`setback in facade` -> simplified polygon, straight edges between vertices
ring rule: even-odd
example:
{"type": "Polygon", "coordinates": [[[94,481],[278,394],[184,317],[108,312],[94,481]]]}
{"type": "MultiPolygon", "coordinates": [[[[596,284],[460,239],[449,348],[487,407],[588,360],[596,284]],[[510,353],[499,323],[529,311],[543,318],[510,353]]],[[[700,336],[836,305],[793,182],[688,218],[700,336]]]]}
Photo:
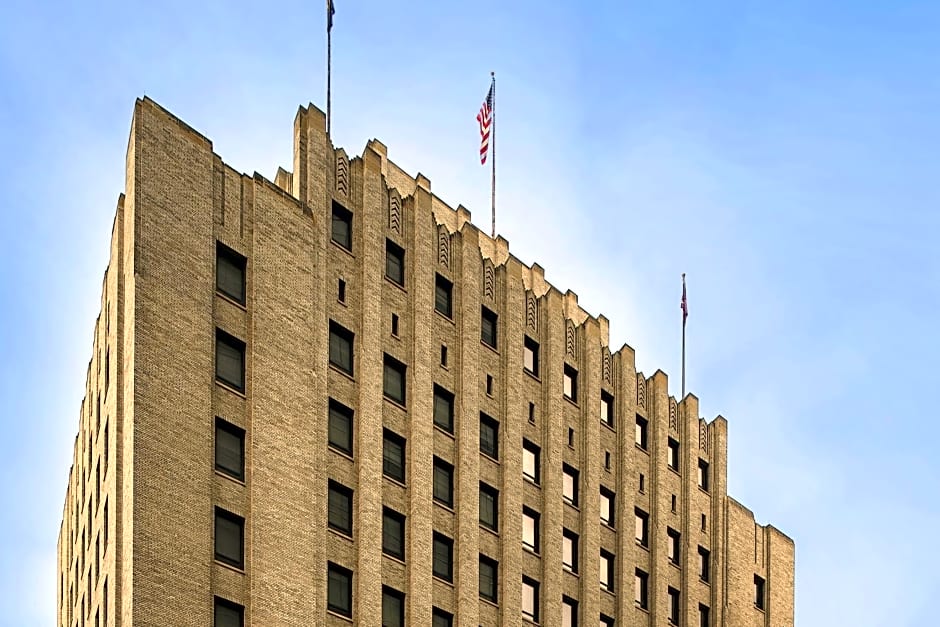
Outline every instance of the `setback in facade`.
{"type": "Polygon", "coordinates": [[[214,154],[211,142],[147,98],[136,102],[127,155],[125,194],[119,198],[58,543],[58,627],[364,625],[441,627],[455,625],[792,627],[794,612],[794,544],[775,527],[757,525],[751,512],[726,494],[727,422],[699,418],[697,397],[670,398],[665,373],[638,374],[630,346],[610,352],[607,319],[584,312],[573,292],[562,293],[546,282],[540,265],[527,266],[511,255],[505,238],[491,239],[472,224],[466,208],[452,209],[431,193],[428,178],[408,175],[387,159],[386,147],[374,139],[352,160],[326,136],[323,112],[301,107],[295,119],[293,172],[279,170],[274,182],[236,172],[214,154]]]}

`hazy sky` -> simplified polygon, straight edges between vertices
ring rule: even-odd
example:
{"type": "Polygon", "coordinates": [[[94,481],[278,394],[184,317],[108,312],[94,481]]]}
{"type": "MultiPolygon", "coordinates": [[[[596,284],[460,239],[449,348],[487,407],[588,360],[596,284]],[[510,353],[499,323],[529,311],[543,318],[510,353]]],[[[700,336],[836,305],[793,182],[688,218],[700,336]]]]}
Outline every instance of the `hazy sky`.
{"type": "MultiPolygon", "coordinates": [[[[373,136],[387,144],[392,161],[431,180],[433,191],[453,206],[465,204],[485,231],[489,222],[489,169],[479,166],[476,116],[493,69],[497,72],[498,229],[519,259],[541,263],[554,286],[575,291],[586,310],[609,317],[612,347],[630,344],[644,373],[665,370],[679,395],[680,273],[689,273],[688,381],[707,419],[722,414],[729,420],[729,492],[797,542],[797,626],[918,627],[937,624],[940,462],[933,446],[940,438],[940,421],[924,397],[937,390],[939,286],[940,2],[722,2],[476,2],[335,0],[333,141],[356,155],[373,136]]],[[[215,152],[239,170],[268,176],[291,165],[292,121],[299,103],[324,104],[325,12],[322,2],[51,2],[7,0],[0,25],[0,228],[0,383],[5,414],[0,452],[0,626],[51,626],[55,611],[55,547],[116,200],[123,190],[125,154],[134,99],[147,94],[214,141],[215,152]]]]}

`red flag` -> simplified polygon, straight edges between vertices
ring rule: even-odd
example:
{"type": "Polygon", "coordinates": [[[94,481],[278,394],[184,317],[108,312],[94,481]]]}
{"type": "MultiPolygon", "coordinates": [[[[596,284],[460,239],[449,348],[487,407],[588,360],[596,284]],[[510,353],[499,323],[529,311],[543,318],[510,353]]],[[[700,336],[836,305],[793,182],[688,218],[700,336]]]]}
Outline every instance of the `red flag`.
{"type": "Polygon", "coordinates": [[[685,279],[685,272],[682,275],[682,295],[681,302],[680,306],[683,313],[683,325],[685,325],[688,314],[688,308],[686,288],[685,279]]]}
{"type": "Polygon", "coordinates": [[[491,126],[493,98],[493,84],[486,97],[476,118],[479,124],[481,139],[480,156],[481,164],[485,164],[489,146],[490,130],[491,126]]]}

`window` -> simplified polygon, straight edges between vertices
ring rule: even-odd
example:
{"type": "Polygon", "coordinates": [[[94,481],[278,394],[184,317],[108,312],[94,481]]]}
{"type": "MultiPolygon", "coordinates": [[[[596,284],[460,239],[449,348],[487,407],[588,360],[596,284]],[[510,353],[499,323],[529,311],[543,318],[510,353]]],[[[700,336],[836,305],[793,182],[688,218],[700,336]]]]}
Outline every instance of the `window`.
{"type": "Polygon", "coordinates": [[[611,455],[610,451],[605,451],[605,460],[604,467],[605,465],[605,470],[609,472],[611,468],[611,455]]]}
{"type": "Polygon", "coordinates": [[[614,618],[608,616],[601,613],[599,623],[600,627],[614,627],[615,623],[614,618]]]}
{"type": "MultiPolygon", "coordinates": [[[[242,627],[244,623],[244,608],[240,605],[219,597],[215,597],[214,622],[214,627],[242,627]]],[[[107,619],[104,624],[107,625],[107,619]]],[[[107,606],[105,601],[104,607],[107,606]]]]}
{"type": "Polygon", "coordinates": [[[577,612],[578,602],[575,600],[564,595],[562,601],[563,599],[562,627],[577,627],[577,612]]]}
{"type": "Polygon", "coordinates": [[[448,350],[446,345],[442,344],[441,346],[440,361],[442,367],[446,368],[448,364],[448,350]]]}
{"type": "Polygon", "coordinates": [[[448,433],[454,434],[454,395],[440,386],[434,384],[433,419],[435,425],[448,433]]]}
{"type": "Polygon", "coordinates": [[[486,378],[486,394],[492,397],[493,391],[493,376],[487,373],[486,378]]]}
{"type": "Polygon", "coordinates": [[[703,532],[707,531],[707,521],[706,514],[702,512],[701,517],[701,529],[703,532]]]}
{"type": "Polygon", "coordinates": [[[639,474],[638,490],[641,494],[645,492],[645,477],[643,473],[639,474]]]}
{"type": "Polygon", "coordinates": [[[329,326],[330,333],[329,348],[329,360],[330,364],[352,376],[353,374],[353,358],[354,334],[335,322],[331,320],[329,326]]]}
{"type": "Polygon", "coordinates": [[[498,599],[498,562],[480,553],[479,562],[479,594],[483,598],[496,603],[498,599]]]}
{"type": "Polygon", "coordinates": [[[568,429],[568,438],[567,436],[568,443],[568,447],[573,449],[574,447],[574,440],[575,432],[574,428],[570,427],[568,429]]]}
{"type": "Polygon", "coordinates": [[[448,318],[452,318],[453,309],[452,306],[452,294],[453,284],[447,279],[437,273],[435,281],[435,309],[448,318]]]}
{"type": "Polygon", "coordinates": [[[540,517],[539,513],[529,508],[523,507],[523,529],[522,534],[524,547],[529,549],[535,553],[539,553],[539,521],[540,517]]]}
{"type": "Polygon", "coordinates": [[[241,304],[245,304],[245,284],[245,280],[247,259],[243,256],[217,241],[217,261],[216,268],[217,290],[241,304]]]}
{"type": "Polygon", "coordinates": [[[383,471],[384,475],[403,483],[405,482],[405,439],[386,429],[383,434],[383,471]]]}
{"type": "Polygon", "coordinates": [[[453,578],[452,568],[453,546],[453,540],[436,532],[433,537],[433,575],[451,583],[453,578]]]}
{"type": "Polygon", "coordinates": [[[569,529],[563,529],[563,567],[573,573],[578,573],[578,535],[569,529]]]}
{"type": "Polygon", "coordinates": [[[679,443],[675,440],[669,437],[667,448],[667,465],[672,469],[678,472],[679,470],[679,443]]]}
{"type": "Polygon", "coordinates": [[[498,533],[498,517],[499,493],[497,489],[482,482],[479,484],[479,513],[480,523],[484,526],[498,533]]]}
{"type": "Polygon", "coordinates": [[[647,450],[648,440],[648,421],[637,414],[636,419],[635,442],[638,447],[644,450],[647,450]]]}
{"type": "Polygon", "coordinates": [[[382,594],[382,627],[404,627],[404,593],[398,591],[383,585],[382,594]]]}
{"type": "Polygon", "coordinates": [[[565,501],[577,508],[578,502],[578,478],[579,474],[577,470],[565,464],[563,466],[563,497],[565,501]]]}
{"type": "Polygon", "coordinates": [[[432,614],[432,627],[453,627],[453,615],[434,606],[432,614]]]}
{"type": "Polygon", "coordinates": [[[434,457],[433,464],[433,499],[449,507],[453,507],[453,466],[439,458],[434,457]]]}
{"type": "Polygon", "coordinates": [[[667,556],[670,561],[675,564],[679,564],[680,560],[680,532],[677,531],[671,528],[667,528],[667,556]]]}
{"type": "Polygon", "coordinates": [[[240,428],[217,417],[216,421],[215,442],[215,469],[240,480],[244,480],[244,440],[245,432],[240,428]]]}
{"type": "Polygon", "coordinates": [[[679,617],[680,595],[679,591],[669,586],[667,592],[669,601],[668,620],[671,625],[679,625],[679,617]]]}
{"type": "Polygon", "coordinates": [[[399,336],[399,316],[394,313],[391,316],[391,332],[392,336],[397,337],[399,336]]]}
{"type": "Polygon", "coordinates": [[[328,610],[350,618],[352,617],[352,572],[349,570],[331,562],[328,562],[328,579],[327,602],[328,610]]]}
{"type": "Polygon", "coordinates": [[[563,379],[564,392],[564,396],[576,403],[578,399],[577,394],[577,382],[578,372],[572,367],[565,363],[563,379]]]}
{"type": "Polygon", "coordinates": [[[754,577],[755,595],[755,607],[761,610],[765,610],[765,580],[756,574],[754,577]]]}
{"type": "Polygon", "coordinates": [[[353,519],[353,491],[350,489],[336,482],[331,480],[328,485],[328,527],[349,536],[352,536],[353,519]]]}
{"type": "Polygon", "coordinates": [[[615,495],[613,492],[602,486],[600,489],[600,516],[601,522],[612,528],[615,527],[615,495]]]}
{"type": "Polygon", "coordinates": [[[675,494],[674,494],[672,495],[671,496],[671,510],[674,514],[677,510],[677,498],[675,494]]]}
{"type": "Polygon", "coordinates": [[[636,542],[641,546],[648,548],[649,544],[649,517],[647,513],[637,508],[635,510],[635,517],[636,521],[635,526],[635,532],[636,542]]]}
{"type": "Polygon", "coordinates": [[[403,287],[405,283],[405,250],[390,240],[386,239],[386,265],[385,276],[393,282],[403,287]]]}
{"type": "Polygon", "coordinates": [[[600,553],[599,575],[601,588],[610,592],[614,592],[614,577],[615,559],[614,555],[602,549],[600,553]]]}
{"type": "Polygon", "coordinates": [[[698,547],[699,563],[699,576],[702,581],[707,583],[710,579],[710,551],[701,546],[698,547]]]}
{"type": "Polygon", "coordinates": [[[222,562],[238,568],[244,568],[243,552],[244,518],[216,507],[215,512],[215,559],[222,562]]]}
{"type": "Polygon", "coordinates": [[[485,454],[494,459],[498,459],[498,443],[499,423],[491,417],[481,412],[480,417],[480,451],[485,454]]]}
{"type": "Polygon", "coordinates": [[[386,397],[404,406],[406,399],[406,387],[405,380],[406,366],[389,355],[385,353],[384,361],[383,392],[386,397]]]}
{"type": "Polygon", "coordinates": [[[539,461],[540,451],[539,447],[527,440],[523,440],[523,474],[525,478],[539,485],[539,461]]]}
{"type": "Polygon", "coordinates": [[[495,349],[497,348],[498,332],[498,315],[494,312],[485,307],[481,307],[481,339],[483,343],[495,349]]]}
{"type": "Polygon", "coordinates": [[[648,609],[648,574],[640,569],[635,569],[635,602],[637,606],[643,609],[648,609]]]}
{"type": "Polygon", "coordinates": [[[338,279],[337,300],[341,303],[345,303],[346,299],[346,282],[342,279],[338,279]]]}
{"type": "Polygon", "coordinates": [[[244,391],[245,368],[244,364],[245,350],[245,343],[218,328],[216,334],[216,379],[240,391],[244,391]]]}
{"type": "Polygon", "coordinates": [[[539,616],[539,601],[538,597],[539,587],[539,582],[527,577],[523,576],[522,587],[522,612],[524,617],[534,622],[538,622],[539,616]]]}
{"type": "Polygon", "coordinates": [[[708,606],[699,603],[699,627],[710,627],[710,610],[708,606]]]}
{"type": "Polygon", "coordinates": [[[330,446],[346,453],[352,456],[353,450],[353,420],[354,410],[348,407],[331,398],[329,399],[328,422],[328,440],[330,446]]]}
{"type": "Polygon", "coordinates": [[[529,402],[528,421],[531,424],[535,425],[535,405],[533,402],[529,402]]]}
{"type": "Polygon", "coordinates": [[[332,202],[332,228],[331,237],[332,241],[349,251],[352,251],[352,224],[353,214],[335,201],[332,202]]]}
{"type": "Polygon", "coordinates": [[[534,376],[539,376],[539,344],[534,340],[527,336],[524,336],[524,369],[534,376]]]}
{"type": "Polygon", "coordinates": [[[601,391],[600,412],[600,418],[603,423],[612,428],[614,427],[614,397],[606,391],[601,391]]]}
{"type": "Polygon", "coordinates": [[[709,490],[709,463],[702,459],[698,459],[698,486],[708,493],[709,490]]]}
{"type": "Polygon", "coordinates": [[[383,509],[383,524],[382,547],[383,553],[397,558],[404,561],[405,557],[405,516],[387,507],[383,509]]]}

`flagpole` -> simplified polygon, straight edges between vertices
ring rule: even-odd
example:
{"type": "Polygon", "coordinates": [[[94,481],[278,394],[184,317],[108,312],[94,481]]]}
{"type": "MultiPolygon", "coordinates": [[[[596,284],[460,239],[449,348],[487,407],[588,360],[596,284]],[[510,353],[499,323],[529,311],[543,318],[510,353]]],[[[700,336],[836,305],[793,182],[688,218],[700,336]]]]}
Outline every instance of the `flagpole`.
{"type": "Polygon", "coordinates": [[[492,83],[491,129],[491,157],[492,163],[491,186],[491,218],[492,222],[491,231],[491,235],[495,240],[496,226],[496,203],[495,199],[496,189],[496,169],[495,146],[495,72],[491,71],[492,83]]]}
{"type": "Polygon", "coordinates": [[[682,273],[683,294],[682,299],[683,320],[682,329],[682,361],[681,372],[682,382],[681,380],[682,392],[681,399],[684,399],[686,394],[686,330],[687,308],[687,301],[685,283],[685,273],[682,273]]]}
{"type": "Polygon", "coordinates": [[[327,135],[330,136],[331,126],[331,40],[332,18],[334,10],[332,0],[327,0],[326,4],[327,10],[327,77],[326,110],[326,127],[327,135]]]}

